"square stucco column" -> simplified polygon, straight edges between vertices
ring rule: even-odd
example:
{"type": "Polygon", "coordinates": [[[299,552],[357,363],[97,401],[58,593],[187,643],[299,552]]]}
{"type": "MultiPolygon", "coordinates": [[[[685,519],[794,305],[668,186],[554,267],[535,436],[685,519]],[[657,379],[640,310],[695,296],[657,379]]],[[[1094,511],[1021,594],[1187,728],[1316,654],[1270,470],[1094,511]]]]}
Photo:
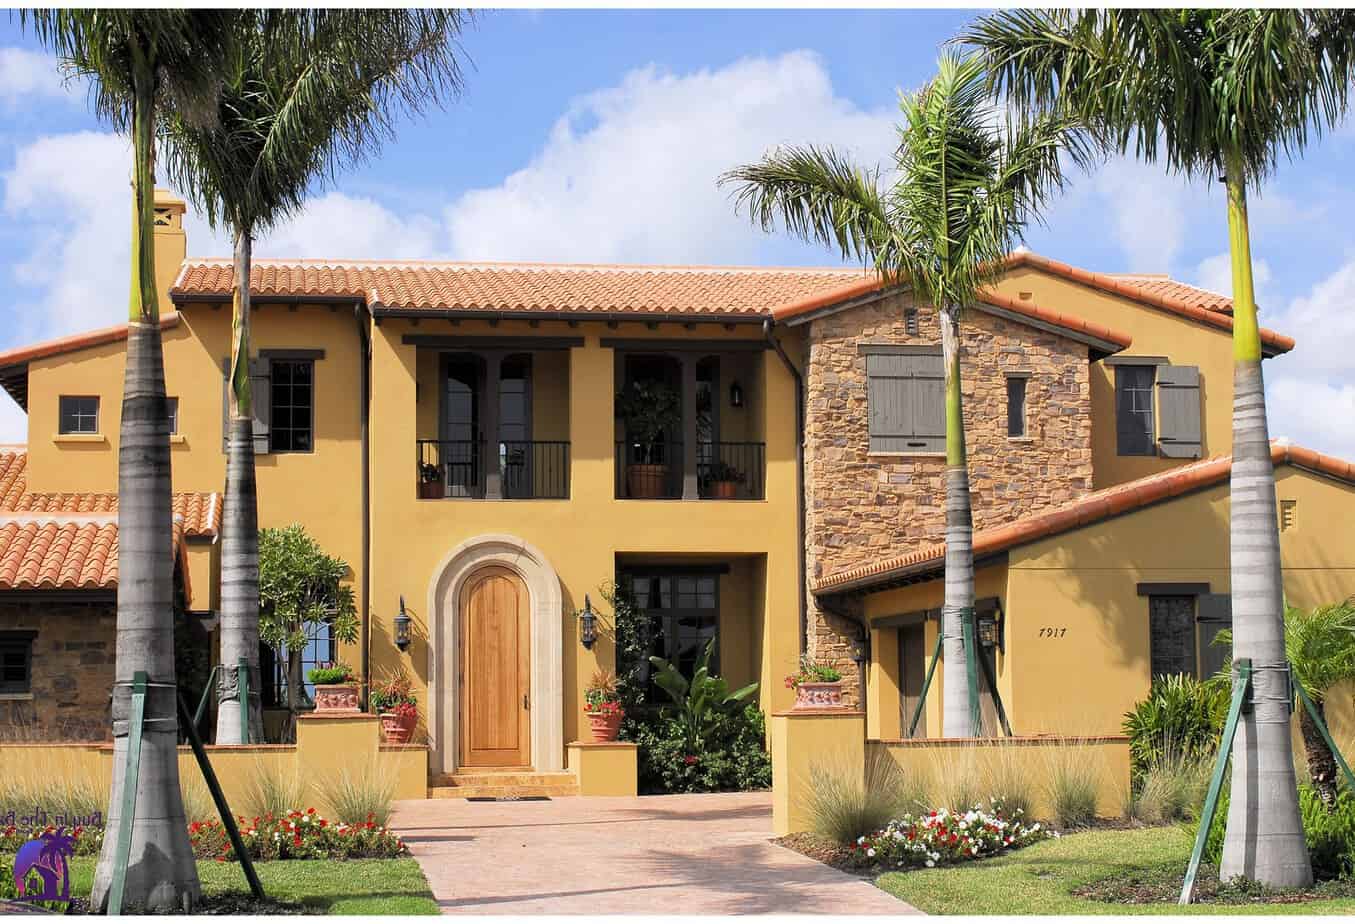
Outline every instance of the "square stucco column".
{"type": "Polygon", "coordinates": [[[865,717],[863,712],[844,709],[814,709],[779,712],[773,715],[771,727],[773,787],[773,823],[775,835],[779,836],[811,830],[811,819],[808,809],[808,798],[812,790],[812,770],[820,764],[837,772],[858,772],[864,780],[865,758],[865,717]]]}
{"type": "Polygon", "coordinates": [[[682,437],[683,492],[682,500],[699,500],[699,488],[697,468],[698,453],[697,438],[697,354],[689,352],[678,353],[681,369],[682,437]]]}
{"type": "Polygon", "coordinates": [[[588,335],[584,346],[570,350],[570,389],[571,473],[570,500],[580,509],[595,509],[588,504],[606,504],[614,499],[615,471],[613,458],[615,443],[614,386],[614,351],[600,346],[596,335],[588,335]]]}

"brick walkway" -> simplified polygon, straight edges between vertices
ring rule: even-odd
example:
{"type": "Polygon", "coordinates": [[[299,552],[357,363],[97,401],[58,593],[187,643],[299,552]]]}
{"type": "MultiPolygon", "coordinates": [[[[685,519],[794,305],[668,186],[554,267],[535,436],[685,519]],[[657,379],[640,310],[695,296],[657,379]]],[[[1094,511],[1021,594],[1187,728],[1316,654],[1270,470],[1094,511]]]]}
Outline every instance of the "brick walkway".
{"type": "Polygon", "coordinates": [[[899,914],[919,913],[864,880],[841,873],[768,841],[772,834],[769,792],[629,798],[564,797],[547,802],[475,803],[452,799],[398,801],[391,825],[401,832],[425,874],[444,913],[565,914],[756,914],[779,913],[899,914]]]}

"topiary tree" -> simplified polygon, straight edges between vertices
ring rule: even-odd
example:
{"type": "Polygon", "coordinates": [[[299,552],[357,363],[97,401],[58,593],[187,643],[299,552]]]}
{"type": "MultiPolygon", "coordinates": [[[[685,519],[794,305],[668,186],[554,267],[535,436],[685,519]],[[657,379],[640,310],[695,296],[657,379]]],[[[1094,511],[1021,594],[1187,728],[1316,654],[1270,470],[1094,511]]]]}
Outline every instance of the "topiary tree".
{"type": "Polygon", "coordinates": [[[301,656],[308,641],[308,629],[316,623],[329,623],[336,640],[349,644],[357,641],[359,626],[352,587],[344,582],[350,567],[342,559],[328,555],[300,524],[280,528],[265,528],[259,532],[259,580],[260,612],[259,635],[262,642],[287,653],[287,697],[293,723],[304,702],[301,656]]]}

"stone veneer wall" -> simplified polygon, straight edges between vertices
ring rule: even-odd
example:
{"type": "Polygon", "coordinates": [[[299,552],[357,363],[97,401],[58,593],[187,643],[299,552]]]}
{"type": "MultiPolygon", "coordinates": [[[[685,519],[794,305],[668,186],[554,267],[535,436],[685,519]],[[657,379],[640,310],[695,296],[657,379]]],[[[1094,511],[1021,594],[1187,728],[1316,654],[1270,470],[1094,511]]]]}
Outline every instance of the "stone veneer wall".
{"type": "MultiPolygon", "coordinates": [[[[929,305],[918,305],[918,336],[906,334],[903,309],[913,304],[910,295],[901,294],[812,321],[807,341],[806,385],[806,535],[809,582],[843,569],[902,554],[944,538],[944,455],[869,454],[866,361],[857,349],[860,343],[940,345],[938,316],[929,305]]],[[[995,526],[1074,499],[1092,490],[1092,464],[1088,347],[1072,340],[974,310],[962,320],[962,387],[975,529],[995,526]],[[1027,372],[1027,439],[1010,439],[1006,432],[1006,373],[1027,372]]],[[[850,658],[857,626],[818,607],[810,595],[810,656],[839,663],[850,698],[859,703],[859,679],[850,658]]]]}
{"type": "Polygon", "coordinates": [[[114,676],[116,625],[116,604],[110,601],[95,603],[67,602],[5,602],[0,599],[0,631],[18,629],[38,631],[33,641],[31,696],[0,694],[0,738],[43,741],[103,741],[110,738],[109,698],[114,676]]]}

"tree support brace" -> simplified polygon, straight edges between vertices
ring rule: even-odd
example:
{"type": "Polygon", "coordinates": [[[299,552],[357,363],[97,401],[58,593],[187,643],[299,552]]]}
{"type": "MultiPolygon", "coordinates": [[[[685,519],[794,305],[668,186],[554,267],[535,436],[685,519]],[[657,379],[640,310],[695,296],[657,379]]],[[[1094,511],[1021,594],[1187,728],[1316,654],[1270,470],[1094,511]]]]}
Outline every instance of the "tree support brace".
{"type": "Polygon", "coordinates": [[[1329,729],[1318,711],[1316,706],[1298,679],[1291,673],[1291,682],[1300,700],[1320,732],[1344,775],[1349,793],[1355,793],[1355,777],[1334,741],[1329,729]]]}
{"type": "MultiPolygon", "coordinates": [[[[919,701],[907,731],[907,737],[913,737],[923,712],[936,667],[943,655],[944,632],[940,630],[930,665],[926,673],[919,701]]],[[[1008,738],[1013,735],[995,679],[985,658],[974,658],[967,641],[967,656],[975,661],[981,666],[985,684],[992,695],[997,714],[1004,733],[1008,738]]],[[[977,717],[978,709],[977,703],[978,697],[972,682],[976,679],[971,672],[971,701],[977,717]]],[[[981,722],[975,717],[974,728],[981,730],[981,722]]]]}

